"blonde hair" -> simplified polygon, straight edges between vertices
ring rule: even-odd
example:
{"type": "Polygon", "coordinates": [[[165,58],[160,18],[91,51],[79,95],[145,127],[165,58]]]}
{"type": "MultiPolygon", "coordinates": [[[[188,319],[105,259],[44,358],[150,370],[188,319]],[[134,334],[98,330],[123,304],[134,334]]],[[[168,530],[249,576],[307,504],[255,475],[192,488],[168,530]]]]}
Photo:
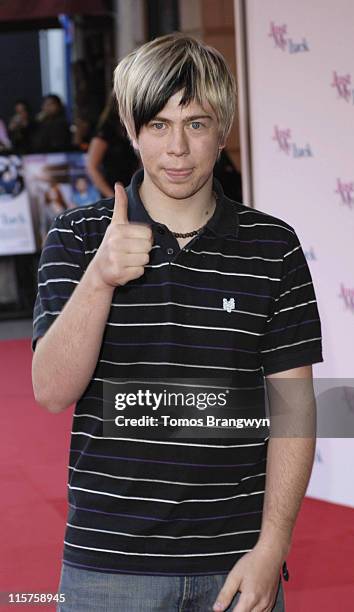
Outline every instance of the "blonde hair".
{"type": "Polygon", "coordinates": [[[137,138],[142,127],[150,121],[160,112],[175,93],[183,91],[180,106],[186,106],[193,100],[202,106],[208,101],[216,116],[219,126],[220,141],[224,143],[231,128],[236,104],[236,86],[234,77],[221,54],[215,49],[191,37],[178,33],[173,33],[155,39],[143,45],[129,54],[119,62],[114,72],[114,91],[117,99],[120,118],[124,124],[131,139],[137,138]]]}

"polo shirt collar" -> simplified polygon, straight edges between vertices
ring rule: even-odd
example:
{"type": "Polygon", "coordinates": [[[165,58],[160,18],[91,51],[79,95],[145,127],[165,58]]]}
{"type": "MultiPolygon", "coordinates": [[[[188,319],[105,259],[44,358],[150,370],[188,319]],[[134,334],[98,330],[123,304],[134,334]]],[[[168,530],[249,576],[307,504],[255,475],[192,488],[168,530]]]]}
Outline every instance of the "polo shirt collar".
{"type": "MultiPolygon", "coordinates": [[[[239,224],[238,215],[234,203],[224,195],[223,189],[219,181],[214,176],[213,181],[213,190],[216,194],[216,207],[213,215],[206,224],[206,229],[215,235],[220,236],[230,236],[237,239],[239,224]]],[[[130,184],[127,189],[128,199],[128,217],[130,222],[140,222],[155,226],[162,225],[152,219],[145,208],[140,197],[139,189],[144,177],[144,170],[140,168],[133,176],[130,184]]]]}

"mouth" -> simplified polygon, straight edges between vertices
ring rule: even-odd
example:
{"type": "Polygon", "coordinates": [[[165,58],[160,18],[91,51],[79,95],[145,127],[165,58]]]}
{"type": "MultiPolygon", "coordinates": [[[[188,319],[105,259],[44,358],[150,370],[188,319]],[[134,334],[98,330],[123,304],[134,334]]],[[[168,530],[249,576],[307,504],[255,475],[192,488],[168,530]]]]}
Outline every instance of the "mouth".
{"type": "Polygon", "coordinates": [[[165,173],[171,178],[185,178],[189,176],[193,172],[193,168],[187,168],[183,169],[165,169],[165,173]]]}

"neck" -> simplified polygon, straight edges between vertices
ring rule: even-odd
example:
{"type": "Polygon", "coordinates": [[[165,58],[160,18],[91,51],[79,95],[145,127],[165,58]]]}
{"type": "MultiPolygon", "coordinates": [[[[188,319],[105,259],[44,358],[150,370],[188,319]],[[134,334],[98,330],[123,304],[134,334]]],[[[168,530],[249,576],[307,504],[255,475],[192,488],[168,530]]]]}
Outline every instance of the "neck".
{"type": "Polygon", "coordinates": [[[212,175],[201,189],[187,198],[179,199],[168,196],[161,192],[154,184],[145,171],[144,179],[139,188],[139,195],[149,215],[154,221],[167,226],[172,232],[185,233],[195,230],[206,224],[213,214],[216,204],[215,197],[212,191],[212,175]]]}

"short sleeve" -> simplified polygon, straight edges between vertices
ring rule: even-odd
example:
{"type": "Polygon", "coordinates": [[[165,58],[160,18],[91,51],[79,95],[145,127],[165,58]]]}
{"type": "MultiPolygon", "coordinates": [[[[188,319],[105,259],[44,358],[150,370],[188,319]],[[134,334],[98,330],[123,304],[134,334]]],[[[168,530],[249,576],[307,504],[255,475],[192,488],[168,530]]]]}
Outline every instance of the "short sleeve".
{"type": "Polygon", "coordinates": [[[265,376],[275,373],[323,361],[322,353],[321,324],[311,274],[304,254],[295,231],[290,236],[286,252],[283,257],[281,280],[280,279],[278,296],[275,300],[271,317],[267,321],[261,345],[262,364],[265,376]]]}
{"type": "Polygon", "coordinates": [[[37,339],[44,335],[59,314],[70,297],[75,288],[79,283],[85,269],[85,259],[83,247],[83,238],[78,234],[69,214],[57,216],[48,233],[42,252],[38,269],[38,291],[34,308],[32,347],[34,351],[37,339]]]}

